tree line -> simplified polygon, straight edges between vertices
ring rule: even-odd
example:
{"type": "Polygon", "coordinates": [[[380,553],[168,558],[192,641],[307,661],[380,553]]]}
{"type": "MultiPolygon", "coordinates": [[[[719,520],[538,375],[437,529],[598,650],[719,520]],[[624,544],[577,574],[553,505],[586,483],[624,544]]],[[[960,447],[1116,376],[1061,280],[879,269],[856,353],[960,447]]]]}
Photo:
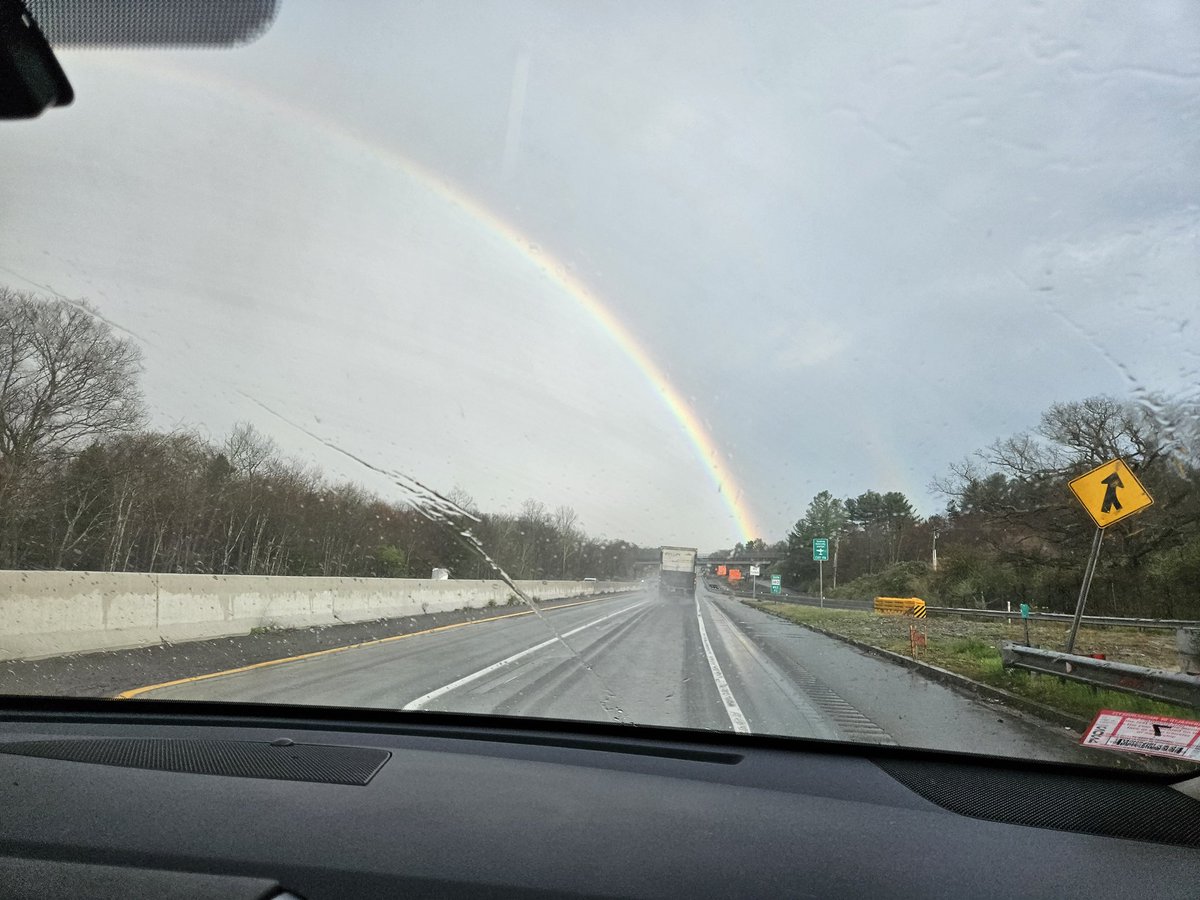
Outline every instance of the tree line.
{"type": "Polygon", "coordinates": [[[429,577],[433,568],[448,568],[456,578],[495,578],[493,568],[457,534],[467,526],[497,564],[518,579],[630,578],[638,549],[633,543],[587,536],[570,506],[551,508],[531,499],[515,514],[481,513],[467,493],[457,489],[450,499],[473,517],[440,523],[411,506],[389,502],[350,482],[332,483],[314,466],[285,458],[273,440],[248,423],[238,424],[226,438],[213,441],[187,429],[165,432],[148,429],[139,382],[141,356],[136,346],[120,337],[86,305],[0,287],[0,568],[278,575],[429,577]]]}
{"type": "MultiPolygon", "coordinates": [[[[350,482],[331,483],[313,466],[286,458],[271,439],[247,423],[216,441],[187,430],[149,430],[139,385],[141,356],[86,305],[0,287],[0,567],[235,574],[428,577],[433,568],[449,568],[455,577],[491,578],[492,567],[457,534],[467,526],[496,563],[516,578],[631,578],[640,548],[629,542],[588,537],[571,508],[528,500],[516,514],[483,513],[462,490],[449,498],[469,514],[449,523],[434,521],[416,507],[389,502],[350,482]]],[[[1066,488],[1068,480],[1112,458],[1123,457],[1155,498],[1154,506],[1107,529],[1088,607],[1094,612],[1200,619],[1200,403],[1149,396],[1133,401],[1101,396],[1051,405],[1031,430],[996,441],[955,465],[930,485],[947,500],[943,512],[923,519],[903,492],[869,490],[851,498],[818,492],[784,540],[770,546],[760,537],[724,553],[769,553],[791,586],[814,590],[818,571],[810,556],[813,537],[830,539],[827,592],[848,596],[919,595],[934,603],[999,607],[1010,601],[1063,612],[1072,609],[1095,527],[1066,488]]]]}
{"type": "Polygon", "coordinates": [[[1054,404],[1042,413],[1035,428],[997,441],[969,456],[932,482],[931,488],[947,500],[943,513],[925,518],[916,515],[909,500],[899,492],[869,492],[841,500],[825,490],[815,496],[778,550],[780,571],[798,588],[815,589],[818,565],[811,560],[811,539],[829,537],[831,560],[825,568],[827,591],[845,596],[918,595],[932,603],[1000,608],[1025,602],[1049,611],[1073,611],[1095,526],[1068,488],[1068,481],[1114,458],[1123,458],[1154,498],[1153,506],[1106,529],[1087,609],[1098,614],[1200,619],[1200,494],[1195,490],[1200,468],[1200,403],[1149,396],[1137,401],[1100,396],[1054,404]]]}

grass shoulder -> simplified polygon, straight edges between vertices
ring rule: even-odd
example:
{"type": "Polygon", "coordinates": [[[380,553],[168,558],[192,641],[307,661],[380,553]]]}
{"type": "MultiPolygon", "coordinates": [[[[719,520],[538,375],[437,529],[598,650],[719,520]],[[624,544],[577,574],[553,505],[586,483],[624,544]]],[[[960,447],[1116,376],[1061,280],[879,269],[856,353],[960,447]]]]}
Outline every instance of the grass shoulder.
{"type": "MultiPolygon", "coordinates": [[[[1022,641],[1021,621],[1015,616],[1011,626],[1004,620],[973,621],[965,618],[941,618],[918,620],[917,627],[927,634],[927,646],[921,650],[918,659],[995,688],[999,688],[1081,719],[1092,719],[1101,708],[1195,719],[1198,711],[1118,691],[1099,689],[1055,677],[1003,668],[998,644],[1004,640],[1022,641]]],[[[761,602],[749,604],[786,620],[813,627],[875,647],[909,656],[911,649],[909,628],[914,619],[865,612],[824,609],[788,603],[761,602]]],[[[1078,644],[1089,652],[1104,652],[1108,658],[1137,665],[1167,667],[1174,663],[1170,634],[1139,632],[1132,629],[1082,628],[1078,644]]],[[[1039,647],[1061,647],[1066,628],[1058,623],[1032,623],[1029,643],[1039,647]]]]}

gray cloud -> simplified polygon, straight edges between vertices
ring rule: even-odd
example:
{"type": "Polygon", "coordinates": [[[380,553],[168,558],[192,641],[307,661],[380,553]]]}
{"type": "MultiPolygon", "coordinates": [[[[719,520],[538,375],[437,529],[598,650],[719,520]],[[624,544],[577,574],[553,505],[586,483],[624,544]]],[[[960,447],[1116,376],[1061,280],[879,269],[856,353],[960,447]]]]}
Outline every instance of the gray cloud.
{"type": "MultiPolygon", "coordinates": [[[[1200,59],[1194,3],[1106,9],[880,4],[597,4],[365,4],[340,18],[311,4],[287,3],[275,28],[256,45],[230,53],[64,53],[79,101],[36,122],[8,127],[0,235],[4,267],[94,303],[147,341],[147,387],[160,419],[222,431],[238,418],[262,418],[242,390],[334,440],[444,488],[461,483],[485,506],[516,507],[526,496],[575,505],[590,530],[642,540],[724,545],[738,538],[724,502],[650,384],[603,330],[504,239],[413,179],[389,152],[415,161],[516,225],[606,300],[705,420],[769,537],[779,537],[815,491],[909,490],[926,513],[938,507],[924,486],[962,453],[1030,424],[1049,402],[1103,392],[1194,391],[1200,369],[1195,321],[1200,59]]],[[[288,448],[380,490],[388,489],[280,423],[263,422],[288,448]]]]}

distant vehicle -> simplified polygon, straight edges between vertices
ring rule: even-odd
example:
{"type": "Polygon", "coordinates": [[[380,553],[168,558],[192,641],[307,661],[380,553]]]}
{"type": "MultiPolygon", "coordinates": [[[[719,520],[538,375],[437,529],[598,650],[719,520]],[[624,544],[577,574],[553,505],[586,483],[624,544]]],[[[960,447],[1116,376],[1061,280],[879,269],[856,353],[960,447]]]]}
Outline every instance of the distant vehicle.
{"type": "Polygon", "coordinates": [[[587,577],[583,578],[584,583],[593,582],[597,582],[597,578],[595,577],[587,577]]]}
{"type": "Polygon", "coordinates": [[[697,552],[696,548],[671,547],[663,546],[661,550],[660,583],[659,588],[661,596],[676,593],[693,594],[695,589],[695,573],[697,552]]]}

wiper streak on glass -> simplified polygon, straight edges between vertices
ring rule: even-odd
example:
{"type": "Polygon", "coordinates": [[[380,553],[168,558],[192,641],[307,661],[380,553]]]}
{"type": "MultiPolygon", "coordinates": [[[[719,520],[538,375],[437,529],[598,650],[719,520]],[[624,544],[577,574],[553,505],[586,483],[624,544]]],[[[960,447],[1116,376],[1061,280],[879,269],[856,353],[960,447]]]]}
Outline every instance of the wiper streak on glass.
{"type": "Polygon", "coordinates": [[[630,723],[623,711],[614,699],[614,693],[604,680],[542,612],[535,601],[523,591],[501,566],[493,559],[470,529],[460,527],[459,519],[478,522],[480,518],[412,477],[400,472],[377,466],[287,417],[245,392],[237,391],[240,395],[276,418],[301,432],[311,439],[388,479],[405,494],[404,499],[417,512],[429,520],[450,530],[458,542],[480,558],[496,573],[497,577],[511,589],[589,674],[596,679],[603,691],[601,706],[616,722],[630,723]]]}

